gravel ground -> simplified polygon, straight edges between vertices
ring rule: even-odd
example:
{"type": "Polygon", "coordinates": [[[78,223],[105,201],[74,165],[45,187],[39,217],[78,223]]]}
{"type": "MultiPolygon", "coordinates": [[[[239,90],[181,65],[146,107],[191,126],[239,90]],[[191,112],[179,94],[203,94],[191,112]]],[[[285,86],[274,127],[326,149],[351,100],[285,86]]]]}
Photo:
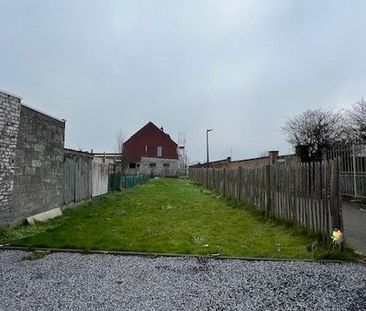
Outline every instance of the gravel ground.
{"type": "Polygon", "coordinates": [[[272,262],[186,258],[152,258],[133,256],[89,255],[57,253],[32,261],[24,260],[25,252],[19,251],[0,251],[0,310],[190,310],[366,310],[366,266],[352,264],[289,262],[272,262]]]}

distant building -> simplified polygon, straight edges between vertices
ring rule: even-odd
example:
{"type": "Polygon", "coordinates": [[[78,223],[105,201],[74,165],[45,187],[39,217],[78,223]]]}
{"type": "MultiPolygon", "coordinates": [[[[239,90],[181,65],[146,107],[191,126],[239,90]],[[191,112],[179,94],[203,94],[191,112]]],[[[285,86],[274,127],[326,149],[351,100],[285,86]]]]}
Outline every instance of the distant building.
{"type": "Polygon", "coordinates": [[[126,172],[128,174],[140,174],[152,176],[175,176],[179,175],[178,145],[172,140],[168,134],[164,132],[163,128],[159,128],[151,122],[150,122],[129,138],[123,145],[123,155],[128,164],[126,172]]]}
{"type": "MultiPolygon", "coordinates": [[[[247,159],[232,161],[231,157],[221,160],[210,162],[208,166],[211,168],[236,168],[240,167],[245,168],[257,168],[265,166],[269,164],[281,164],[294,165],[302,162],[300,155],[295,154],[283,155],[279,155],[279,151],[269,151],[267,156],[255,158],[247,159]]],[[[190,166],[190,168],[206,168],[208,163],[199,163],[194,165],[190,166]]]]}

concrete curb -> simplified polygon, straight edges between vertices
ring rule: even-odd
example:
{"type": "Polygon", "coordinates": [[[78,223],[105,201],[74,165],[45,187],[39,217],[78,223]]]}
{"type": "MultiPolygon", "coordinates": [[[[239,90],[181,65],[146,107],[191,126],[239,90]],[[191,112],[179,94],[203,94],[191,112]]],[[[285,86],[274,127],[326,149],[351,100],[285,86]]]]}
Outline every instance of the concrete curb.
{"type": "Polygon", "coordinates": [[[72,249],[49,248],[37,247],[30,247],[10,246],[6,245],[4,246],[0,246],[0,251],[6,251],[4,250],[12,251],[17,250],[29,252],[30,251],[43,251],[53,253],[75,253],[87,255],[96,254],[103,255],[126,256],[134,256],[150,258],[165,257],[188,258],[206,259],[225,260],[257,261],[282,262],[306,262],[326,264],[332,263],[343,264],[349,264],[350,262],[338,260],[333,260],[323,259],[319,260],[313,259],[297,259],[275,258],[242,257],[234,257],[217,255],[207,255],[185,254],[163,253],[132,252],[128,251],[110,251],[94,250],[72,249]]]}

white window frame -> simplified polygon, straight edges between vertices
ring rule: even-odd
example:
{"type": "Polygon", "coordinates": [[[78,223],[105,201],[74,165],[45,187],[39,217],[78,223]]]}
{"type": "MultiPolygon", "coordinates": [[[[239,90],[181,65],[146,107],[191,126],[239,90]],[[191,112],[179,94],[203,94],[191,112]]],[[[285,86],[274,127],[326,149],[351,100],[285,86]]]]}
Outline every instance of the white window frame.
{"type": "Polygon", "coordinates": [[[163,156],[163,147],[161,146],[157,146],[157,157],[160,158],[163,156]]]}

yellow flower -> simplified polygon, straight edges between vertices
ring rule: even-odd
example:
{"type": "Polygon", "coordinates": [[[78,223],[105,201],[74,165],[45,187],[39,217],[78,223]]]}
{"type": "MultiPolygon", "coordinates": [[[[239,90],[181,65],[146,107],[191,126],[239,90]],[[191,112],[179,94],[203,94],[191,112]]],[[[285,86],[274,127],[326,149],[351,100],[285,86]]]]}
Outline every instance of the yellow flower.
{"type": "Polygon", "coordinates": [[[339,230],[334,230],[332,234],[331,239],[332,239],[334,243],[341,243],[343,239],[343,233],[339,230]]]}

